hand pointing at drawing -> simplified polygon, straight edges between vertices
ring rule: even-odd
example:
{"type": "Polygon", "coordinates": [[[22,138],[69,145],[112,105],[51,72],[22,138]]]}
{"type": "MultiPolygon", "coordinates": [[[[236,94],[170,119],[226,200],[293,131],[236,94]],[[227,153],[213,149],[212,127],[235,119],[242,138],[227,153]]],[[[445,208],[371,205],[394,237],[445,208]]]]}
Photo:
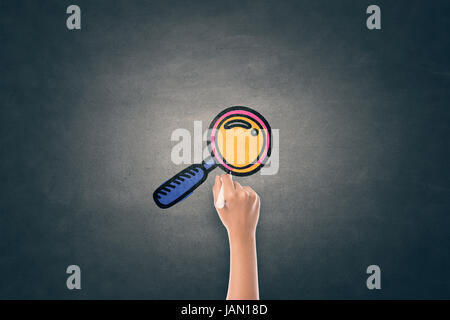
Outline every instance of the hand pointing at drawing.
{"type": "Polygon", "coordinates": [[[216,176],[216,180],[213,189],[215,203],[217,203],[217,198],[222,186],[225,202],[225,206],[222,208],[217,208],[218,213],[221,220],[228,232],[228,234],[234,238],[247,238],[255,235],[256,227],[259,216],[260,201],[258,195],[248,186],[242,186],[237,182],[232,180],[231,175],[227,174],[224,174],[220,176],[216,176]]]}
{"type": "Polygon", "coordinates": [[[225,174],[216,177],[215,183],[213,188],[214,200],[216,204],[222,186],[225,202],[224,208],[216,208],[219,216],[228,233],[230,248],[230,275],[227,299],[259,299],[258,278],[255,234],[259,216],[260,206],[260,199],[253,189],[247,186],[242,186],[237,182],[231,180],[231,175],[225,174]]]}

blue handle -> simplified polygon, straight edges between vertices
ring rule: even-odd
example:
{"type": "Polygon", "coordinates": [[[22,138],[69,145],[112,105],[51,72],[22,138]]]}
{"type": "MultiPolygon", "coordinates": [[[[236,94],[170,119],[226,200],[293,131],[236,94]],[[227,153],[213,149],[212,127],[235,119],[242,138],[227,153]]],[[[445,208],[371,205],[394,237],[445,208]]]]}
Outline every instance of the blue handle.
{"type": "Polygon", "coordinates": [[[205,181],[209,172],[217,166],[212,158],[210,157],[204,160],[202,164],[194,164],[183,170],[157,188],[153,194],[154,202],[161,208],[168,208],[179,202],[187,197],[200,185],[205,181]]]}

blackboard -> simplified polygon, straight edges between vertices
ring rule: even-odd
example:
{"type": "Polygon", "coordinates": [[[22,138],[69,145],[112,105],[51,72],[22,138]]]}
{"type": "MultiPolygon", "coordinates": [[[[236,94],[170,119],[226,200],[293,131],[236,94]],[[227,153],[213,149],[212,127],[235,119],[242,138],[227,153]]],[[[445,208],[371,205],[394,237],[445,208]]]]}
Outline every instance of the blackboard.
{"type": "Polygon", "coordinates": [[[260,293],[262,299],[343,298],[383,299],[398,298],[450,298],[449,268],[450,190],[450,120],[449,1],[378,1],[382,14],[382,29],[367,30],[366,1],[75,1],[81,9],[81,30],[66,29],[66,8],[72,1],[0,1],[1,194],[0,240],[0,298],[57,298],[224,299],[228,287],[228,239],[214,209],[211,190],[214,174],[185,201],[165,211],[154,204],[151,192],[185,166],[171,162],[172,132],[181,127],[193,132],[194,121],[201,121],[204,129],[221,110],[237,104],[258,110],[279,133],[279,173],[236,178],[239,183],[252,186],[261,197],[262,205],[257,235],[260,293]],[[82,291],[66,289],[66,268],[73,263],[82,268],[82,291]],[[373,264],[381,266],[382,290],[366,289],[366,267],[373,264]]]}

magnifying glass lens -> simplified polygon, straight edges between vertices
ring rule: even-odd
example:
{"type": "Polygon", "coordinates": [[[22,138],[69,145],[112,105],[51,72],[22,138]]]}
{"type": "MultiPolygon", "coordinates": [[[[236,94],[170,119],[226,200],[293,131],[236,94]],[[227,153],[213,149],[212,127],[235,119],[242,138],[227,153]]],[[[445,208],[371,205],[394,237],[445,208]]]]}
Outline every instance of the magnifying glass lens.
{"type": "Polygon", "coordinates": [[[252,174],[260,169],[270,155],[271,147],[271,134],[270,127],[266,120],[257,112],[247,107],[231,107],[220,113],[213,121],[210,126],[211,131],[211,136],[208,144],[213,155],[218,163],[224,170],[233,174],[242,176],[252,174]]]}

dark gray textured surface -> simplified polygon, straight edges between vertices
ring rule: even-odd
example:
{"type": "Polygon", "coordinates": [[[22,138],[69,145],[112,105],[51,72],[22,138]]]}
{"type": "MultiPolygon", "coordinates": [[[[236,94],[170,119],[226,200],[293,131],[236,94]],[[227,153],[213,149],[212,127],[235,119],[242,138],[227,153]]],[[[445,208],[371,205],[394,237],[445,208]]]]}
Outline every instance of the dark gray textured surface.
{"type": "Polygon", "coordinates": [[[228,278],[228,242],[212,204],[211,177],[193,196],[174,208],[164,211],[155,206],[150,195],[157,186],[183,167],[170,163],[170,132],[181,127],[192,130],[193,120],[202,120],[205,127],[220,110],[231,105],[247,105],[260,111],[280,133],[280,169],[277,176],[254,176],[238,180],[253,187],[262,197],[262,210],[257,234],[261,299],[329,298],[450,298],[449,257],[450,199],[450,122],[449,1],[378,1],[382,11],[382,31],[368,31],[365,26],[365,8],[371,3],[363,1],[197,1],[0,1],[0,5],[1,201],[0,230],[0,298],[225,298],[228,278]],[[65,28],[65,8],[75,2],[82,9],[82,31],[69,31],[65,28]],[[378,263],[382,270],[382,291],[375,292],[365,289],[366,266],[378,263]],[[67,291],[65,268],[74,263],[82,268],[82,291],[67,291]]]}

